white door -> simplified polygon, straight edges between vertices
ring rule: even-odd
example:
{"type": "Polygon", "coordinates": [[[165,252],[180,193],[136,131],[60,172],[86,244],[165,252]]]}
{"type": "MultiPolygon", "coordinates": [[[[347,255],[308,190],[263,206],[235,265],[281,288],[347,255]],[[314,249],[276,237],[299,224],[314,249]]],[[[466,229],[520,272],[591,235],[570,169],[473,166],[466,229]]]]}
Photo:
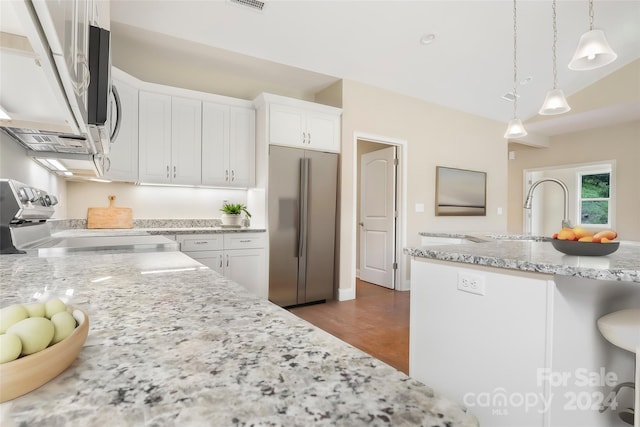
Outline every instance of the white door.
{"type": "Polygon", "coordinates": [[[361,196],[360,245],[360,279],[372,283],[390,288],[395,288],[395,276],[394,271],[395,255],[396,170],[395,160],[396,147],[390,147],[362,155],[361,162],[361,196]]]}

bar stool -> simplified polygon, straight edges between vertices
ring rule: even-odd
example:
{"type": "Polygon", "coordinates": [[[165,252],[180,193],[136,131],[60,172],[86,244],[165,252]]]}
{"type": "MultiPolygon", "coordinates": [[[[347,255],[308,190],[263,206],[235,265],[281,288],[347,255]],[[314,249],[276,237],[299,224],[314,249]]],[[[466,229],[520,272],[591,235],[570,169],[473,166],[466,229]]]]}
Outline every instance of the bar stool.
{"type": "Polygon", "coordinates": [[[635,354],[635,380],[634,423],[634,427],[640,427],[640,322],[640,309],[625,309],[605,315],[597,320],[597,326],[604,338],[613,344],[635,354]]]}

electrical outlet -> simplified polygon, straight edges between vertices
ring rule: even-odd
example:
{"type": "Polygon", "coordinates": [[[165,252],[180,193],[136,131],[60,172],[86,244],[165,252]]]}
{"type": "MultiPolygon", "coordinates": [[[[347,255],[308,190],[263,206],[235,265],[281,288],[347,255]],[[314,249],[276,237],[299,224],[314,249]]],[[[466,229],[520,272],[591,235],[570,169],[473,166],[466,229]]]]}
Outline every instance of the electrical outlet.
{"type": "Polygon", "coordinates": [[[458,273],[458,290],[465,292],[471,293],[484,296],[486,291],[485,284],[485,277],[481,275],[466,273],[458,273]]]}

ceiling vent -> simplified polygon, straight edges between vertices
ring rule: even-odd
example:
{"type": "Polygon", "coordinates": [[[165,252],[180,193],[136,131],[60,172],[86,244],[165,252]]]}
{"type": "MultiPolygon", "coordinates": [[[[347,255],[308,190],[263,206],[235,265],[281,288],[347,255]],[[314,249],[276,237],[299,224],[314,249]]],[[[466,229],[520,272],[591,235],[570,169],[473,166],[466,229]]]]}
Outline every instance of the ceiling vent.
{"type": "Polygon", "coordinates": [[[265,2],[257,0],[228,0],[232,3],[244,6],[258,11],[262,11],[264,7],[265,3],[265,2]]]}

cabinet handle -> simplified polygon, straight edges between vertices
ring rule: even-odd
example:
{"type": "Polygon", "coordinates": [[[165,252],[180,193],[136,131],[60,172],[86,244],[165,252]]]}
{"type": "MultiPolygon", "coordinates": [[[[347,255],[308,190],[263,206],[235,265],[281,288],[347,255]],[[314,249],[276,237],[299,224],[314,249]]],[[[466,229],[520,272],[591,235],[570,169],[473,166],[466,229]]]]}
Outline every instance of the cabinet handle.
{"type": "Polygon", "coordinates": [[[226,258],[226,267],[229,267],[229,255],[227,255],[226,258]]]}
{"type": "Polygon", "coordinates": [[[176,166],[173,166],[173,178],[176,178],[176,174],[177,170],[176,166]]]}
{"type": "Polygon", "coordinates": [[[229,170],[227,170],[229,169],[225,170],[225,181],[228,182],[229,180],[229,170]]]}
{"type": "Polygon", "coordinates": [[[223,256],[222,253],[219,257],[220,261],[219,268],[222,268],[223,266],[223,256]]]}
{"type": "Polygon", "coordinates": [[[167,173],[166,177],[169,178],[170,176],[170,168],[168,164],[166,168],[167,169],[167,173]]]}
{"type": "Polygon", "coordinates": [[[240,243],[249,243],[252,241],[250,240],[240,240],[240,243]]]}
{"type": "Polygon", "coordinates": [[[307,142],[310,146],[311,142],[311,135],[309,131],[308,136],[308,142],[307,142]]]}
{"type": "Polygon", "coordinates": [[[305,144],[306,142],[306,133],[304,132],[303,131],[302,136],[303,140],[302,143],[305,144]]]}
{"type": "Polygon", "coordinates": [[[234,182],[235,180],[235,171],[233,170],[231,170],[231,181],[234,182]]]}

